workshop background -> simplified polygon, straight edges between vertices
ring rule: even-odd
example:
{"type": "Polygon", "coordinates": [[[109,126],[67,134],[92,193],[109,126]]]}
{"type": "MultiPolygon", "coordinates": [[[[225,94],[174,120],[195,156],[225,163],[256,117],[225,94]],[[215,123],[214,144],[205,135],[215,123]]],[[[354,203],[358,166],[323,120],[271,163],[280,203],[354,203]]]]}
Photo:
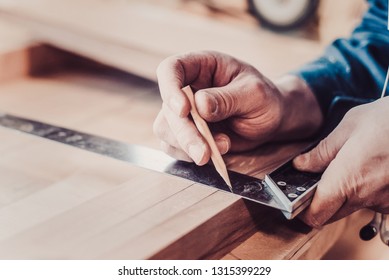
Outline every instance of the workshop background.
{"type": "MultiPolygon", "coordinates": [[[[298,17],[279,21],[282,16],[288,17],[287,12],[275,9],[287,1],[276,0],[270,6],[266,1],[178,0],[81,0],[56,1],[44,0],[0,0],[0,110],[37,119],[48,119],[60,125],[73,127],[84,131],[158,149],[159,144],[152,132],[152,124],[161,104],[157,94],[155,70],[158,64],[167,56],[188,51],[210,49],[228,53],[252,64],[269,77],[273,78],[292,70],[320,55],[326,45],[336,38],[348,35],[360,19],[367,6],[364,0],[348,0],[294,1],[304,9],[307,2],[317,2],[317,6],[310,6],[308,15],[304,11],[294,11],[298,17]],[[95,83],[96,99],[76,94],[77,87],[92,81],[95,83]],[[137,92],[128,99],[125,95],[129,84],[137,92]],[[116,93],[115,99],[105,95],[101,92],[108,89],[116,93]],[[263,14],[255,10],[255,5],[264,5],[263,14]],[[108,72],[109,67],[109,78],[99,79],[100,75],[108,72]],[[65,67],[77,75],[62,72],[65,67]],[[97,106],[98,101],[104,103],[104,108],[97,106]],[[278,20],[272,21],[274,14],[278,20]],[[47,76],[55,78],[48,81],[47,76]],[[60,90],[52,91],[60,86],[60,90]],[[60,97],[64,93],[66,98],[60,97]]],[[[389,250],[378,239],[368,242],[359,241],[358,230],[371,218],[371,213],[366,213],[366,219],[352,218],[347,221],[347,229],[335,245],[324,255],[323,259],[389,259],[389,250]]],[[[10,201],[0,198],[0,209],[10,201]]]]}

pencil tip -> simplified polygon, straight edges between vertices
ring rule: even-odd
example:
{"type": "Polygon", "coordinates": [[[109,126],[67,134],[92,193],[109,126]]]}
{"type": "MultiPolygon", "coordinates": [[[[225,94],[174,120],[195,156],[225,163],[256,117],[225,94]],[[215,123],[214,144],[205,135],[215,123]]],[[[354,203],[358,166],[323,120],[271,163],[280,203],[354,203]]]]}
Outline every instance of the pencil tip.
{"type": "Polygon", "coordinates": [[[232,185],[229,178],[227,177],[225,178],[223,178],[225,182],[229,188],[232,193],[233,193],[233,190],[232,185]]]}

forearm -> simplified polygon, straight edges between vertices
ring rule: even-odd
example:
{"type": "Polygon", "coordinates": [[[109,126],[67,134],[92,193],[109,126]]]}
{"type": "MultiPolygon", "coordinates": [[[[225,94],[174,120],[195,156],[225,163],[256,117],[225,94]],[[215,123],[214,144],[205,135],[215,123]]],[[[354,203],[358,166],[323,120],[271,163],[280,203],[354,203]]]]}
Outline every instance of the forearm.
{"type": "Polygon", "coordinates": [[[328,109],[335,98],[339,96],[347,96],[368,99],[375,99],[379,98],[389,61],[389,31],[387,30],[388,0],[369,0],[370,8],[359,25],[348,39],[339,39],[327,48],[323,56],[315,61],[305,65],[295,72],[301,79],[305,80],[319,101],[320,107],[325,116],[328,109]]]}

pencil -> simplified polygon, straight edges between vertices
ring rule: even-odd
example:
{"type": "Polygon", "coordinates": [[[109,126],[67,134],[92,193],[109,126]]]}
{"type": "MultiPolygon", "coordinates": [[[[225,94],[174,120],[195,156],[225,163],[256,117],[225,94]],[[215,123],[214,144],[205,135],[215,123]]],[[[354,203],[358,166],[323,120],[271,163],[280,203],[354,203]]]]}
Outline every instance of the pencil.
{"type": "Polygon", "coordinates": [[[223,179],[229,188],[231,192],[233,192],[232,187],[227,170],[225,163],[218,149],[214,139],[210,130],[205,120],[200,116],[198,112],[195,104],[194,95],[190,87],[191,86],[187,86],[182,89],[188,98],[190,102],[191,108],[190,112],[196,127],[201,135],[202,135],[208,144],[211,150],[211,159],[217,171],[223,179]]]}

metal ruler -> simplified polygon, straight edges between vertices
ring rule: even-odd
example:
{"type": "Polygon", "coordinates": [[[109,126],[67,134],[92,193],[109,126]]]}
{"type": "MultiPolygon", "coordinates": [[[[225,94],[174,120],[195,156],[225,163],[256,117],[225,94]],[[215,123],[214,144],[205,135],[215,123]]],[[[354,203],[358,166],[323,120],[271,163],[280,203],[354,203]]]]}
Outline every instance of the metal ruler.
{"type": "MultiPolygon", "coordinates": [[[[176,160],[157,150],[135,145],[129,144],[114,140],[44,123],[3,113],[0,117],[0,125],[7,128],[34,135],[38,137],[68,145],[105,156],[130,163],[136,166],[180,177],[215,188],[222,191],[231,192],[229,188],[212,165],[199,166],[195,164],[176,160]]],[[[234,194],[246,199],[281,210],[288,219],[292,219],[306,207],[310,202],[317,184],[320,178],[320,174],[307,173],[298,171],[288,162],[275,171],[267,175],[263,180],[232,171],[228,171],[232,184],[232,190],[234,194]]]]}

